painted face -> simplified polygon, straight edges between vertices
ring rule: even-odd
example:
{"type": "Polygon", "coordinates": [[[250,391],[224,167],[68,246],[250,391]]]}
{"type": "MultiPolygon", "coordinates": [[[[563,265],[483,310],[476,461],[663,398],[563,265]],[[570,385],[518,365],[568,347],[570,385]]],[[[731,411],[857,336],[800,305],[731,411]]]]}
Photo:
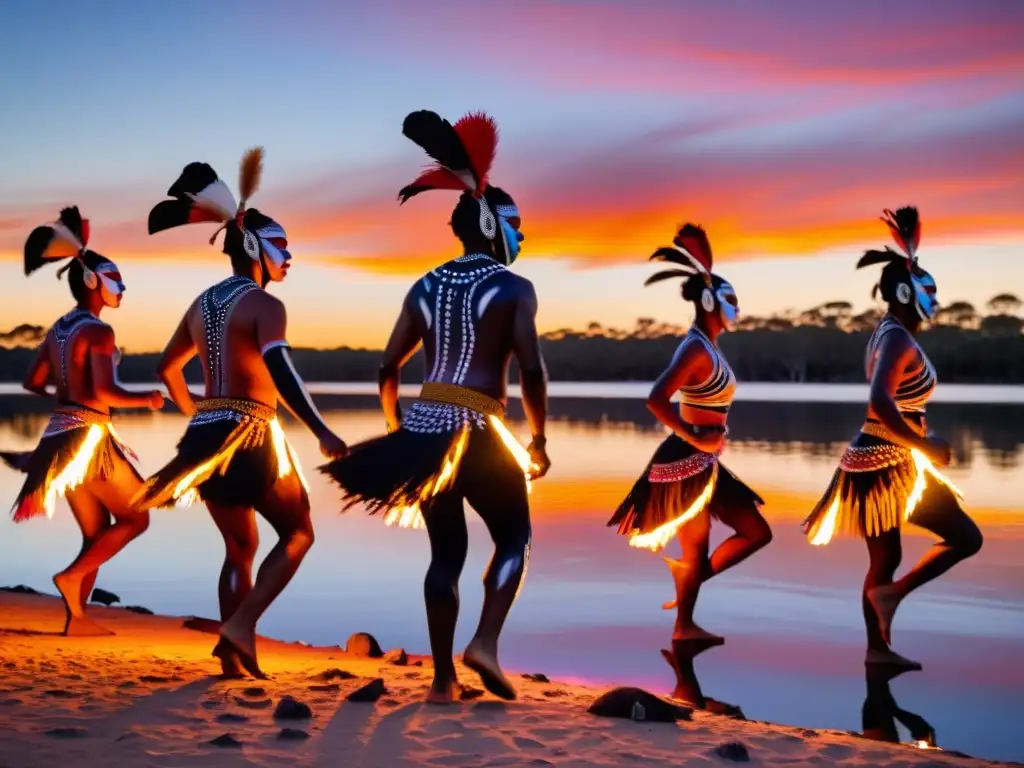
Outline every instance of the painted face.
{"type": "Polygon", "coordinates": [[[917,267],[911,277],[915,308],[923,320],[932,320],[939,310],[939,303],[936,297],[937,287],[933,277],[925,271],[917,267]]]}
{"type": "Polygon", "coordinates": [[[291,253],[287,250],[288,246],[286,231],[274,221],[256,231],[263,257],[263,264],[271,281],[277,282],[284,280],[290,267],[291,253]]]}
{"type": "Polygon", "coordinates": [[[115,308],[120,306],[125,288],[119,268],[111,262],[104,262],[94,269],[99,281],[98,287],[104,304],[115,308]]]}
{"type": "Polygon", "coordinates": [[[731,331],[735,329],[737,325],[739,317],[739,308],[738,299],[734,289],[728,282],[722,282],[715,293],[719,307],[719,311],[722,322],[725,329],[731,331]]]}
{"type": "Polygon", "coordinates": [[[521,222],[519,210],[515,204],[508,205],[497,205],[496,210],[498,222],[498,237],[495,238],[496,252],[499,257],[504,259],[504,263],[510,265],[515,261],[520,251],[520,244],[526,238],[520,231],[521,222]]]}

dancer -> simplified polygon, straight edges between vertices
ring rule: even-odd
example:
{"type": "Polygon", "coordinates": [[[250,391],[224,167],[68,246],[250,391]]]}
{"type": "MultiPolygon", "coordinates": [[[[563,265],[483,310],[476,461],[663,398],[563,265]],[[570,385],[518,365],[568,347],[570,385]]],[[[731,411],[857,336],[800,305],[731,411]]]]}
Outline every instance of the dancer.
{"type": "Polygon", "coordinates": [[[869,339],[865,362],[866,375],[871,384],[866,421],[846,451],[824,496],[803,525],[812,545],[826,545],[838,531],[866,538],[870,560],[862,598],[868,641],[866,662],[921,668],[919,664],[891,651],[891,624],[898,605],[913,590],[943,574],[955,564],[979,552],[983,535],[963,509],[959,491],[935,467],[949,464],[950,452],[947,441],[928,433],[924,409],[936,385],[936,371],[915,338],[923,322],[934,318],[938,308],[935,279],[919,265],[917,256],[921,227],[916,207],[903,207],[894,213],[886,209],[884,218],[900,250],[866,251],[856,267],[885,264],[873,295],[880,293],[889,308],[869,339]],[[901,561],[901,527],[905,522],[914,522],[942,539],[905,576],[894,582],[894,574],[901,561]]]}
{"type": "Polygon", "coordinates": [[[82,218],[77,207],[64,208],[56,222],[34,229],[26,242],[24,252],[25,272],[27,276],[49,262],[70,259],[58,272],[58,278],[66,272],[76,307],[58,320],[48,332],[24,381],[25,390],[48,397],[47,387],[53,385],[58,403],[37,447],[30,453],[2,453],[5,462],[28,475],[15,503],[13,518],[17,522],[42,515],[53,516],[56,498],[66,498],[83,536],[82,548],[74,561],[53,579],[65,605],[66,618],[64,634],[77,636],[114,634],[86,617],[85,608],[101,566],[147,529],[150,517],[144,512],[133,512],[129,502],[143,480],[129,459],[135,455],[118,439],[111,423],[111,408],[162,408],[164,401],[160,392],[131,393],[118,386],[115,369],[119,355],[112,328],[98,318],[105,307],[119,308],[125,288],[119,269],[111,260],[87,248],[90,222],[82,218]]]}
{"type": "Polygon", "coordinates": [[[264,290],[270,282],[284,281],[290,266],[286,232],[279,223],[246,204],[258,188],[262,167],[262,149],[253,149],[243,157],[239,186],[241,201],[237,206],[229,189],[208,164],[188,164],[167,193],[172,199],[158,203],[149,214],[150,234],[191,223],[222,222],[225,233],[223,251],[230,256],[233,274],[204,292],[192,303],[165,349],[158,368],[174,402],[191,419],[174,458],[146,482],[135,502],[141,509],[203,500],[224,539],[226,553],[219,584],[221,623],[214,655],[220,658],[225,676],[239,676],[239,664],[254,677],[265,678],[257,662],[255,632],[257,621],[294,575],[314,540],[307,489],[296,458],[277,419],[275,409],[280,398],[317,437],[325,457],[344,455],[346,445],[326,426],[292,365],[287,339],[285,305],[264,290]],[[280,539],[261,565],[254,586],[251,571],[258,544],[254,508],[271,524],[280,539]],[[186,385],[183,368],[197,353],[203,365],[206,398],[194,400],[186,385]]]}
{"type": "Polygon", "coordinates": [[[673,433],[661,443],[645,470],[609,522],[636,547],[658,551],[677,535],[683,552],[679,562],[665,557],[675,582],[676,599],[664,605],[665,609],[677,608],[674,640],[701,640],[720,645],[725,640],[700,628],[692,617],[702,583],[744,560],[771,541],[772,533],[760,510],[763,500],[720,463],[719,457],[725,446],[727,414],[735,393],[735,377],[716,342],[721,333],[736,327],[739,310],[735,291],[727,281],[711,272],[714,257],[704,229],[688,223],[678,231],[672,246],[659,248],[650,259],[675,263],[679,267],[658,272],[645,281],[645,286],[674,278],[683,278],[682,297],[696,305],[696,318],[668,367],[653,386],[647,405],[661,423],[673,433]],[[708,557],[711,518],[724,522],[735,532],[708,557]],[[675,391],[681,392],[683,406],[678,411],[670,402],[675,391]]]}
{"type": "Polygon", "coordinates": [[[478,628],[463,657],[464,663],[479,674],[489,691],[508,700],[517,695],[497,663],[498,641],[502,626],[517,594],[527,566],[531,535],[528,499],[528,479],[543,477],[550,465],[545,449],[546,376],[535,325],[537,301],[532,284],[508,270],[521,249],[520,214],[511,196],[487,182],[497,143],[497,126],[486,114],[468,114],[453,126],[433,112],[419,111],[406,116],[402,133],[425,150],[437,163],[399,193],[401,202],[433,188],[463,191],[451,216],[451,227],[465,253],[426,274],[409,290],[387,346],[380,372],[380,395],[389,434],[354,447],[349,457],[329,464],[322,469],[339,483],[349,504],[365,501],[371,512],[384,511],[386,522],[415,527],[425,522],[433,553],[424,588],[435,673],[428,701],[446,704],[461,694],[452,658],[459,602],[458,583],[468,548],[464,500],[481,515],[494,541],[495,553],[484,577],[485,599],[478,628]],[[504,427],[508,361],[513,354],[518,359],[524,408],[533,439],[526,451],[504,427]],[[399,370],[422,342],[429,372],[420,394],[403,419],[398,402],[399,370]]]}

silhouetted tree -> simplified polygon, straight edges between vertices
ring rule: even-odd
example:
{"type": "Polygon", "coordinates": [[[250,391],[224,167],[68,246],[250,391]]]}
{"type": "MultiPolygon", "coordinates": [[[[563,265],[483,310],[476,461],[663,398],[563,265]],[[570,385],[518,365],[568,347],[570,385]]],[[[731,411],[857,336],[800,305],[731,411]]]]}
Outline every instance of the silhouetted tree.
{"type": "Polygon", "coordinates": [[[1019,311],[1022,305],[1021,300],[1013,294],[1007,293],[1001,293],[991,298],[988,303],[989,309],[994,313],[1000,315],[1016,315],[1019,311]]]}

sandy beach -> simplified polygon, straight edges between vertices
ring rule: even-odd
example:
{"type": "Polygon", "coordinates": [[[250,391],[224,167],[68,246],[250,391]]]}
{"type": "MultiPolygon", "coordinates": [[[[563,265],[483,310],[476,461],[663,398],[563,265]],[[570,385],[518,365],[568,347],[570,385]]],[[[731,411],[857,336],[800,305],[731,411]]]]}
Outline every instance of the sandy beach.
{"type": "MultiPolygon", "coordinates": [[[[509,704],[485,695],[444,708],[422,704],[431,676],[429,659],[386,652],[384,658],[369,658],[334,647],[316,648],[259,638],[261,661],[271,680],[221,680],[211,652],[212,635],[186,628],[182,617],[148,616],[120,608],[90,607],[90,615],[116,633],[110,637],[72,639],[61,636],[63,613],[57,598],[0,591],[0,765],[4,768],[63,765],[90,766],[280,765],[429,766],[709,766],[745,762],[750,765],[825,766],[984,766],[996,764],[905,744],[886,744],[850,734],[742,721],[697,710],[673,724],[598,717],[586,711],[603,690],[516,677],[520,697],[509,704]],[[369,685],[371,702],[352,701],[348,696],[369,685]]],[[[470,670],[459,669],[464,684],[478,685],[470,670]]]]}

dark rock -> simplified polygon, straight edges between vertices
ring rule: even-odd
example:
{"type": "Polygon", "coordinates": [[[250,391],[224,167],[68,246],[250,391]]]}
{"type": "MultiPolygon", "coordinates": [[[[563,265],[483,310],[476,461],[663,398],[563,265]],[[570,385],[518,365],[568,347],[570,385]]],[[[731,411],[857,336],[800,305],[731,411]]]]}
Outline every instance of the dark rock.
{"type": "Polygon", "coordinates": [[[424,663],[422,659],[418,659],[414,661],[413,661],[411,665],[414,666],[418,667],[422,667],[424,663]]]}
{"type": "Polygon", "coordinates": [[[273,702],[269,698],[260,700],[261,699],[252,700],[239,696],[234,697],[236,704],[244,708],[251,709],[266,709],[272,706],[273,702]]]}
{"type": "Polygon", "coordinates": [[[705,697],[705,710],[711,713],[727,717],[738,720],[746,720],[745,716],[741,708],[737,706],[705,697]]]}
{"type": "Polygon", "coordinates": [[[331,692],[331,693],[340,691],[340,685],[336,683],[327,683],[325,684],[313,684],[308,686],[309,690],[313,692],[326,693],[331,692]]]}
{"type": "Polygon", "coordinates": [[[225,713],[218,715],[215,719],[217,723],[224,724],[236,724],[248,722],[248,716],[236,713],[225,713]]]}
{"type": "Polygon", "coordinates": [[[532,674],[523,674],[522,678],[532,682],[543,683],[549,683],[551,682],[547,676],[541,673],[534,673],[532,674]]]}
{"type": "Polygon", "coordinates": [[[90,598],[90,602],[97,603],[107,606],[120,602],[120,597],[113,593],[97,587],[93,590],[90,598]]]}
{"type": "Polygon", "coordinates": [[[129,681],[124,681],[119,684],[117,688],[124,689],[137,687],[138,683],[136,681],[128,680],[129,681]]]}
{"type": "Polygon", "coordinates": [[[226,733],[207,742],[207,744],[221,748],[240,748],[243,744],[230,734],[226,733]]]}
{"type": "Polygon", "coordinates": [[[171,682],[171,678],[167,676],[155,675],[142,675],[138,678],[141,682],[150,683],[166,683],[171,682]]]}
{"type": "Polygon", "coordinates": [[[133,731],[129,731],[116,738],[114,742],[120,742],[139,737],[138,733],[133,731]]]}
{"type": "Polygon", "coordinates": [[[266,697],[267,691],[261,687],[248,687],[242,690],[242,695],[253,698],[261,698],[266,697]]]}
{"type": "Polygon", "coordinates": [[[714,754],[723,759],[735,762],[750,762],[750,757],[746,746],[739,742],[730,742],[718,746],[713,750],[714,754]]]}
{"type": "Polygon", "coordinates": [[[354,674],[338,668],[332,668],[324,671],[315,676],[316,679],[326,682],[334,680],[344,680],[353,679],[356,677],[354,674]]]}
{"type": "Polygon", "coordinates": [[[143,615],[154,615],[153,611],[141,606],[125,606],[124,610],[138,614],[143,615]]]}
{"type": "Polygon", "coordinates": [[[348,701],[357,702],[375,702],[383,695],[387,692],[382,678],[376,678],[365,685],[355,690],[346,697],[348,701]]]}
{"type": "Polygon", "coordinates": [[[550,690],[546,690],[542,692],[542,695],[553,698],[559,698],[568,696],[568,693],[566,691],[559,689],[554,689],[550,690]]]}
{"type": "Polygon", "coordinates": [[[345,651],[350,654],[361,657],[378,658],[382,657],[383,653],[378,642],[373,636],[368,633],[356,633],[349,637],[347,641],[345,651]]]}
{"type": "Polygon", "coordinates": [[[17,585],[15,586],[10,586],[0,587],[0,591],[2,591],[19,594],[37,595],[41,595],[42,593],[32,588],[25,585],[17,585]]]}
{"type": "Polygon", "coordinates": [[[310,738],[310,734],[303,730],[299,729],[283,728],[278,734],[276,738],[280,741],[303,741],[310,738]]]}
{"type": "Polygon", "coordinates": [[[692,709],[674,704],[641,689],[632,687],[619,687],[604,693],[593,702],[587,711],[597,716],[641,720],[652,722],[675,722],[679,720],[691,720],[692,709]]]}
{"type": "Polygon", "coordinates": [[[73,690],[63,689],[50,689],[43,692],[46,693],[44,694],[57,698],[73,698],[79,696],[79,694],[73,690]]]}
{"type": "Polygon", "coordinates": [[[47,730],[45,735],[57,738],[82,738],[88,736],[88,732],[86,728],[77,726],[71,727],[58,727],[47,730]]]}
{"type": "Polygon", "coordinates": [[[285,720],[308,719],[312,717],[312,712],[309,706],[304,703],[298,701],[290,696],[285,696],[279,702],[273,714],[274,719],[285,720]]]}
{"type": "Polygon", "coordinates": [[[404,649],[399,648],[388,651],[384,656],[384,661],[393,665],[400,666],[407,666],[409,662],[408,655],[404,649]]]}

